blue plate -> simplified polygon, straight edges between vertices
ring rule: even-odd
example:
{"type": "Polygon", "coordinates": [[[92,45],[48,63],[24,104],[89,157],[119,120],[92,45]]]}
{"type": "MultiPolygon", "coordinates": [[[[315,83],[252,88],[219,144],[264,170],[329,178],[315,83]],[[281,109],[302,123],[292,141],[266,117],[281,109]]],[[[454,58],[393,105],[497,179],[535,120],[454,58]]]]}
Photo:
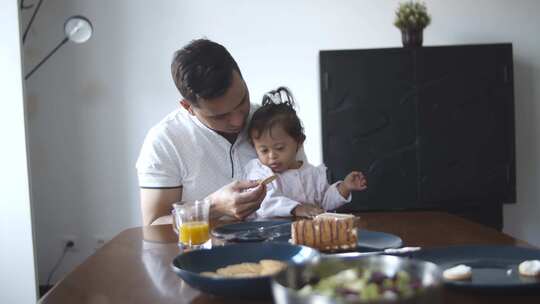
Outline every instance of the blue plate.
{"type": "Polygon", "coordinates": [[[203,292],[219,296],[242,298],[271,298],[270,280],[269,276],[253,278],[216,278],[200,275],[201,272],[208,271],[214,272],[218,269],[229,265],[247,262],[258,262],[262,259],[271,259],[285,261],[288,263],[303,263],[318,257],[319,253],[315,250],[308,247],[300,246],[285,243],[266,242],[262,243],[242,243],[223,246],[205,250],[197,250],[180,254],[173,260],[172,265],[173,270],[187,283],[191,286],[203,292]]]}
{"type": "Polygon", "coordinates": [[[464,264],[472,268],[472,279],[468,281],[455,281],[445,280],[446,285],[452,287],[470,289],[480,289],[506,291],[513,289],[520,290],[528,289],[529,290],[536,289],[540,291],[540,278],[533,278],[520,276],[517,268],[519,264],[525,260],[540,259],[540,250],[528,248],[512,246],[484,245],[469,245],[465,246],[456,246],[425,249],[411,254],[413,258],[432,262],[436,264],[443,270],[453,267],[460,264],[464,264]]]}
{"type": "Polygon", "coordinates": [[[358,246],[357,251],[377,251],[392,248],[398,248],[403,246],[403,242],[401,238],[393,234],[363,229],[358,229],[358,246]]]}
{"type": "MultiPolygon", "coordinates": [[[[279,242],[288,242],[290,238],[290,225],[282,225],[280,224],[290,223],[290,220],[276,220],[272,221],[246,222],[225,225],[214,229],[213,228],[212,234],[219,238],[227,238],[231,241],[238,242],[245,242],[264,241],[268,239],[263,235],[253,234],[240,237],[233,237],[236,235],[242,235],[242,232],[250,230],[255,230],[261,227],[270,227],[280,225],[278,230],[281,236],[272,238],[272,241],[279,242]]],[[[377,251],[392,248],[398,248],[402,246],[403,242],[401,238],[395,235],[387,233],[362,229],[358,229],[358,246],[357,251],[377,251]]]]}

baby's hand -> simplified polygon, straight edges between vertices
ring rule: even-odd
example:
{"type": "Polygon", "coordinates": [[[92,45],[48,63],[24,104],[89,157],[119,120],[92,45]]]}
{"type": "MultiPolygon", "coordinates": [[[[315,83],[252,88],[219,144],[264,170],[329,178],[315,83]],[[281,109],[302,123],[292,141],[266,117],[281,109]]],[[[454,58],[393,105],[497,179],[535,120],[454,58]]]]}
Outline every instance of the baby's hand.
{"type": "Polygon", "coordinates": [[[324,212],[324,210],[316,205],[312,204],[298,204],[291,212],[294,216],[299,217],[312,218],[324,212]]]}
{"type": "Polygon", "coordinates": [[[367,187],[367,181],[363,174],[361,172],[353,171],[346,176],[343,183],[346,188],[350,191],[361,191],[366,189],[367,187]]]}

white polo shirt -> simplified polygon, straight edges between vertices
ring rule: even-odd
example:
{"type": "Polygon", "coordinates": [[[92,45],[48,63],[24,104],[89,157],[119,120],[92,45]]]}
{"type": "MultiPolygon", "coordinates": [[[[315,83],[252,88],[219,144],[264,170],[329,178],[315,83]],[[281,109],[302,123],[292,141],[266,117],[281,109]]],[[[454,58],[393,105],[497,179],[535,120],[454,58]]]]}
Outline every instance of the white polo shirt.
{"type": "Polygon", "coordinates": [[[245,130],[239,134],[233,145],[223,137],[200,122],[195,116],[191,115],[184,109],[180,108],[167,116],[149,131],[143,144],[136,166],[138,172],[139,184],[141,188],[168,188],[183,187],[182,200],[188,201],[203,198],[234,180],[240,180],[244,174],[244,167],[250,160],[256,158],[256,152],[249,142],[245,130]]]}

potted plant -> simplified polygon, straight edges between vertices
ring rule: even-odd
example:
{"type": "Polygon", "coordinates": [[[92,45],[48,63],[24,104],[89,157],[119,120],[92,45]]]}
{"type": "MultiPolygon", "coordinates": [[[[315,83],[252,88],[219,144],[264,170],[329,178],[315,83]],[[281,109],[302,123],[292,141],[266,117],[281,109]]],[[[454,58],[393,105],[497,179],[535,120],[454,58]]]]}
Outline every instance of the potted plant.
{"type": "Polygon", "coordinates": [[[431,18],[427,11],[426,5],[422,2],[410,1],[400,3],[398,8],[396,11],[396,18],[393,24],[402,31],[402,42],[405,47],[418,47],[422,45],[423,39],[423,29],[429,25],[431,21],[431,18]]]}

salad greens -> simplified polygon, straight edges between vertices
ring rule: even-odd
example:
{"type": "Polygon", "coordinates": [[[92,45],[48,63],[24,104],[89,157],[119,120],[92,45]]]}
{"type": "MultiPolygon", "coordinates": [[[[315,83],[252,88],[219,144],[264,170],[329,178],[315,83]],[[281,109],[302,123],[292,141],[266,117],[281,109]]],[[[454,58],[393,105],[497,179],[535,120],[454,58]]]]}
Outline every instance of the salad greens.
{"type": "Polygon", "coordinates": [[[421,281],[412,278],[406,271],[398,271],[394,276],[388,276],[382,272],[357,269],[349,269],[338,272],[334,275],[320,279],[316,284],[308,284],[299,290],[299,295],[304,295],[317,294],[327,296],[346,301],[370,301],[386,299],[391,300],[409,297],[421,290],[421,281]]]}

